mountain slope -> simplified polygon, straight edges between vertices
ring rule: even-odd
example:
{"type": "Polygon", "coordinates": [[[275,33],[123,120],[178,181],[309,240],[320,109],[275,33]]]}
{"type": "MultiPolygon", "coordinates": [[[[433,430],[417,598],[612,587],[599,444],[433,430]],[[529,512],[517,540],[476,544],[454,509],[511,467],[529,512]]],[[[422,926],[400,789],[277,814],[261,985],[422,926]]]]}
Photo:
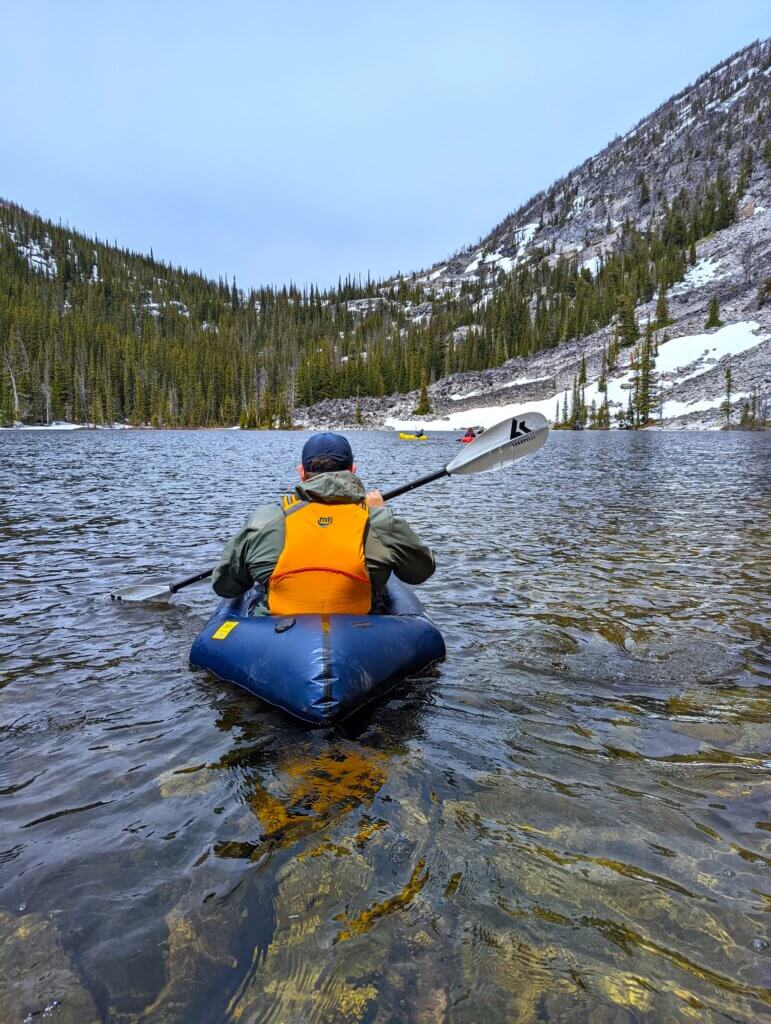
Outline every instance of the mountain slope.
{"type": "MultiPolygon", "coordinates": [[[[740,353],[723,353],[719,360],[681,384],[675,379],[658,379],[656,419],[675,425],[717,424],[725,391],[725,369],[731,361],[735,401],[757,396],[762,405],[771,396],[771,353],[768,342],[771,262],[771,150],[770,129],[771,42],[755,43],[716,66],[598,154],[536,196],[491,231],[481,242],[407,280],[423,288],[427,299],[418,312],[426,320],[451,296],[469,295],[478,315],[455,332],[456,344],[468,345],[468,337],[486,330],[505,335],[507,324],[495,312],[512,278],[534,265],[571,268],[598,281],[635,233],[665,232],[682,235],[674,257],[687,248],[686,266],[676,266],[668,281],[658,279],[655,298],[648,281],[636,282],[635,313],[641,329],[649,320],[656,328],[662,283],[668,303],[668,323],[654,332],[657,343],[669,336],[671,349],[691,350],[676,343],[676,336],[693,337],[705,328],[708,303],[717,295],[723,322],[756,322],[755,343],[740,353]],[[671,211],[712,190],[714,199],[700,225],[678,223],[671,211]]],[[[538,350],[518,349],[497,369],[448,375],[427,389],[439,427],[490,421],[480,408],[532,401],[551,417],[582,372],[586,372],[590,405],[592,386],[599,383],[621,316],[617,315],[563,333],[563,338],[538,350]]],[[[418,395],[367,404],[373,422],[409,425],[418,395]]],[[[310,419],[350,420],[349,403],[333,410],[327,405],[311,410],[310,419]]],[[[641,354],[635,347],[622,348],[616,375],[622,378],[641,354]]],[[[538,299],[530,295],[530,316],[538,316],[538,299]]],[[[611,400],[614,415],[626,409],[611,400]]]]}
{"type": "MultiPolygon", "coordinates": [[[[671,203],[681,190],[692,193],[717,176],[720,167],[731,182],[738,182],[748,150],[753,160],[752,183],[759,193],[768,187],[768,168],[763,166],[763,153],[768,158],[771,77],[771,40],[752,44],[715,67],[634,126],[627,134],[612,141],[604,150],[536,196],[491,231],[480,243],[415,278],[436,294],[469,281],[490,280],[499,269],[509,270],[539,249],[550,252],[553,262],[560,255],[578,255],[590,267],[618,242],[623,223],[627,220],[641,229],[664,214],[665,203],[671,203]]],[[[745,195],[751,183],[748,179],[740,191],[745,195]]]]}

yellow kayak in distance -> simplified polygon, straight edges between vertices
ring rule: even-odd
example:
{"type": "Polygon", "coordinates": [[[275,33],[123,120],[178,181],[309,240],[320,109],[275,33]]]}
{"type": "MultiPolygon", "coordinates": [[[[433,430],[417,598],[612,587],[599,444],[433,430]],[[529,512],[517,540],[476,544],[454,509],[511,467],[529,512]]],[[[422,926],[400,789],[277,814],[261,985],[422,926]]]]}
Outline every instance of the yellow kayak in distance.
{"type": "Polygon", "coordinates": [[[421,434],[420,435],[402,432],[399,432],[399,438],[403,440],[424,441],[429,439],[427,434],[421,434]]]}

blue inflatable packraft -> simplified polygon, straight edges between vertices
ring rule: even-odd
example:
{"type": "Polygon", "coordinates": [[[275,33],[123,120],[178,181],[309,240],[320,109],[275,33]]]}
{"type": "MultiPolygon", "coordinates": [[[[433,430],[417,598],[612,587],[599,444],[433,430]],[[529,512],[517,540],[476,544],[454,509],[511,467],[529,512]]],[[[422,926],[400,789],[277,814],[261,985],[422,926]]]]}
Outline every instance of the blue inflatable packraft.
{"type": "Polygon", "coordinates": [[[322,726],[344,718],[409,675],[416,674],[445,657],[444,639],[411,589],[392,577],[387,586],[386,610],[383,614],[357,615],[301,615],[285,618],[263,616],[249,617],[249,609],[260,595],[255,589],[236,599],[223,601],[194,642],[190,654],[191,665],[206,669],[221,679],[235,683],[261,699],[310,724],[322,726]]]}

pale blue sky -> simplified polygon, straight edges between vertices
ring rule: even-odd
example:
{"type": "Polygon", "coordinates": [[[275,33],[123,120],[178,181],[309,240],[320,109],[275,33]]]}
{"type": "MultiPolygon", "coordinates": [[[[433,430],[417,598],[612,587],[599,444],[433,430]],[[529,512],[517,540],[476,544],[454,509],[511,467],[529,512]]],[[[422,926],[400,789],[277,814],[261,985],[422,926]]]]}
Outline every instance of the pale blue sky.
{"type": "Polygon", "coordinates": [[[489,0],[366,3],[335,0],[184,2],[172,1],[0,0],[0,195],[85,231],[212,275],[236,275],[241,286],[288,282],[329,284],[348,272],[379,276],[423,267],[478,239],[529,196],[595,152],[719,60],[769,31],[768,0],[706,0],[524,3],[489,0]]]}

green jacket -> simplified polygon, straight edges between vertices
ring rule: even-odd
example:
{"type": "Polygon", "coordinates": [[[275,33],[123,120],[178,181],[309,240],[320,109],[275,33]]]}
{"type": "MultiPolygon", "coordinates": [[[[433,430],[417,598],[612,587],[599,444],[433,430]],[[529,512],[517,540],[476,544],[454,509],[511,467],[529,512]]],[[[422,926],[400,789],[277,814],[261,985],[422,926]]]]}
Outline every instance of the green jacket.
{"type": "MultiPolygon", "coordinates": [[[[284,517],[280,505],[259,505],[240,532],[226,544],[212,578],[213,588],[218,595],[229,598],[240,596],[257,582],[266,584],[284,547],[284,517]]],[[[369,509],[370,524],[365,543],[365,555],[373,591],[373,606],[377,604],[381,592],[392,572],[407,584],[420,584],[429,578],[436,568],[432,551],[423,544],[405,520],[394,515],[388,506],[369,509]]],[[[294,488],[299,499],[327,504],[341,504],[364,501],[366,491],[362,483],[350,470],[320,474],[294,488]]]]}

